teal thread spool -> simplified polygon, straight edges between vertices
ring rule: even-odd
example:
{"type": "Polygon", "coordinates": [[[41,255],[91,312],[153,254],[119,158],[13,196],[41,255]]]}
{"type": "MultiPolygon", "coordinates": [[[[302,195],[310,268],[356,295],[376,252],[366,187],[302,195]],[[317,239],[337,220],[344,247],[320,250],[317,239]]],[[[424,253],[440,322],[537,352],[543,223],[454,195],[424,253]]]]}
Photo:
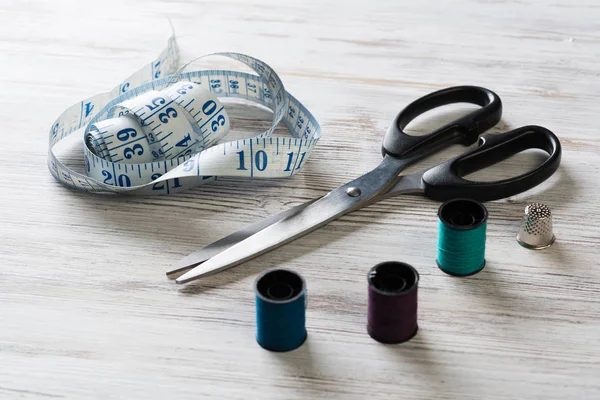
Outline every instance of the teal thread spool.
{"type": "Polygon", "coordinates": [[[439,224],[437,265],[442,271],[455,276],[468,276],[478,272],[485,267],[485,247],[488,212],[485,206],[477,201],[469,199],[453,199],[442,204],[438,210],[439,224]]]}
{"type": "Polygon", "coordinates": [[[283,352],[293,350],[303,344],[307,337],[307,333],[305,325],[306,293],[306,284],[302,276],[292,271],[284,269],[274,269],[265,272],[258,277],[255,282],[256,320],[256,339],[260,346],[270,351],[283,352]]]}

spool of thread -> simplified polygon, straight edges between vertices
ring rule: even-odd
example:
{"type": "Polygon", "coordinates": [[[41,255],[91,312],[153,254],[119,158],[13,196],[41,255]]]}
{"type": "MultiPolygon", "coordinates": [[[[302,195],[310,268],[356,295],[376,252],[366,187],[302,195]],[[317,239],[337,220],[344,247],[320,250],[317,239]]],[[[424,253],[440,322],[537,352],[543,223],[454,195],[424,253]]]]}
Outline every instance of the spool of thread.
{"type": "Polygon", "coordinates": [[[485,267],[485,247],[488,212],[485,206],[477,201],[469,199],[453,199],[441,205],[438,212],[439,223],[437,266],[443,271],[453,276],[468,276],[478,272],[485,267]]]}
{"type": "Polygon", "coordinates": [[[306,295],[306,285],[304,279],[298,274],[289,270],[281,269],[273,269],[265,272],[258,277],[255,282],[256,312],[256,322],[257,326],[256,339],[260,346],[271,351],[283,352],[292,350],[300,346],[305,341],[307,334],[305,323],[306,295]]]}
{"type": "Polygon", "coordinates": [[[418,331],[417,318],[417,302],[419,274],[412,266],[401,262],[383,262],[373,267],[368,274],[368,320],[367,329],[370,336],[377,341],[384,343],[400,343],[410,340],[418,331]]]}

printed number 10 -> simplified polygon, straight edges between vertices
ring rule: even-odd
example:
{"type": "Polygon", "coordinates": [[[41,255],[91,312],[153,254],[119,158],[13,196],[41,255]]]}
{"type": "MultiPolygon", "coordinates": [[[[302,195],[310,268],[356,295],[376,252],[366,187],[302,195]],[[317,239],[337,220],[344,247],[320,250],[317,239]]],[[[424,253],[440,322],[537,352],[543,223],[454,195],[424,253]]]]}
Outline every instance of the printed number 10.
{"type": "MultiPolygon", "coordinates": [[[[264,150],[260,150],[255,154],[254,161],[254,165],[258,171],[263,171],[267,168],[268,160],[267,154],[264,150]]],[[[239,159],[239,168],[236,170],[248,170],[245,166],[245,162],[244,151],[237,152],[239,159]]]]}

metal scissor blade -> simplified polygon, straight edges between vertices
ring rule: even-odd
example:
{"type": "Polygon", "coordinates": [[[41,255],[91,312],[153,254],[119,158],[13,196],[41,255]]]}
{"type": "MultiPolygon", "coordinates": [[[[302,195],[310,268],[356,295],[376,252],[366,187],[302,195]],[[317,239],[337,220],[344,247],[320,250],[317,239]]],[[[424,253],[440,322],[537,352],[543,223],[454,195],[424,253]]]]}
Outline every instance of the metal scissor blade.
{"type": "Polygon", "coordinates": [[[230,247],[278,221],[288,217],[297,213],[305,208],[317,200],[313,199],[300,205],[270,216],[250,225],[207,246],[181,259],[170,266],[166,274],[169,279],[175,279],[182,275],[196,266],[206,261],[212,257],[224,251],[230,247]]]}
{"type": "Polygon", "coordinates": [[[404,165],[393,158],[387,157],[377,168],[361,177],[330,192],[325,196],[309,205],[303,210],[273,224],[222,252],[177,279],[177,283],[186,283],[213,274],[242,263],[287,243],[316,229],[343,215],[370,203],[373,198],[384,192],[395,183],[397,175],[404,165]]]}
{"type": "Polygon", "coordinates": [[[423,194],[424,190],[422,180],[424,172],[420,172],[412,174],[400,176],[396,184],[387,192],[383,194],[382,198],[386,198],[393,197],[400,195],[417,194],[423,194]]]}

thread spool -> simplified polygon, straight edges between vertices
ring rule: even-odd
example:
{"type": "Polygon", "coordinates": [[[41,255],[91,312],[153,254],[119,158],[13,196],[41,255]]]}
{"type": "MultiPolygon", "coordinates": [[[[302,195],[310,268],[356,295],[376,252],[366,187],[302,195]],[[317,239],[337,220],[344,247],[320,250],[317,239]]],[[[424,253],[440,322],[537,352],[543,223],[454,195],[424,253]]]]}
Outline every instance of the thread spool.
{"type": "Polygon", "coordinates": [[[475,274],[485,267],[485,247],[488,212],[485,206],[479,202],[471,199],[452,199],[441,205],[438,211],[439,222],[438,243],[438,254],[436,262],[439,268],[446,273],[455,276],[467,276],[475,274]]]}
{"type": "Polygon", "coordinates": [[[389,261],[378,264],[371,269],[368,274],[368,318],[367,329],[370,336],[377,341],[384,343],[400,343],[410,340],[418,331],[417,316],[417,302],[419,274],[413,267],[406,263],[389,261]]]}
{"type": "Polygon", "coordinates": [[[304,279],[298,274],[289,270],[279,269],[266,271],[255,280],[256,314],[256,322],[257,326],[256,339],[260,346],[271,351],[283,352],[292,350],[302,345],[307,336],[305,324],[306,292],[306,285],[304,279]]]}

